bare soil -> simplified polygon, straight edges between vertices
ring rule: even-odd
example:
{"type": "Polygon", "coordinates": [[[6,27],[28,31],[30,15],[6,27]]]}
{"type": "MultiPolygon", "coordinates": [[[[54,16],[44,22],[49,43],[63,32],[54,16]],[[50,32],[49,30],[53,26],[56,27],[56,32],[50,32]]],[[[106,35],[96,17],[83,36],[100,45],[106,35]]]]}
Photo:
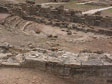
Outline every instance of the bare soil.
{"type": "Polygon", "coordinates": [[[34,69],[24,68],[25,69],[21,68],[0,68],[0,84],[74,84],[69,81],[66,80],[68,79],[62,79],[53,75],[49,74],[45,72],[39,71],[38,69],[34,69]]]}

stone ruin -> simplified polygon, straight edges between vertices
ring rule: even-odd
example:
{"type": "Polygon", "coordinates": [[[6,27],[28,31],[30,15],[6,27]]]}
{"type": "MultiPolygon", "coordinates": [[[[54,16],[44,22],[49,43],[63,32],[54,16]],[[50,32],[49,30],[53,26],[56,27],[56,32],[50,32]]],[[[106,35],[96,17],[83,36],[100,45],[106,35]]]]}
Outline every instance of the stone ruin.
{"type": "Polygon", "coordinates": [[[92,15],[83,15],[81,11],[76,11],[69,9],[64,9],[64,6],[60,6],[56,8],[52,7],[46,7],[45,5],[45,7],[41,5],[34,4],[33,2],[33,4],[30,2],[26,2],[29,4],[24,3],[16,4],[6,4],[6,6],[9,11],[11,15],[16,15],[17,17],[17,15],[26,20],[34,21],[40,23],[42,23],[55,26],[63,27],[68,28],[70,27],[69,25],[71,25],[72,30],[73,29],[75,29],[79,31],[88,32],[98,33],[99,34],[112,35],[112,30],[100,28],[101,29],[93,29],[88,26],[94,26],[107,28],[111,28],[112,26],[112,17],[106,16],[105,17],[98,15],[100,14],[92,15]],[[83,24],[79,26],[76,25],[79,24],[83,24]]]}
{"type": "Polygon", "coordinates": [[[66,9],[65,10],[63,6],[62,6],[55,8],[47,7],[43,7],[40,5],[32,5],[24,4],[20,4],[19,6],[18,4],[18,8],[16,4],[15,7],[13,4],[13,8],[10,9],[9,7],[9,9],[14,13],[16,14],[14,15],[17,15],[15,10],[21,10],[17,12],[21,12],[23,17],[25,17],[23,12],[27,13],[25,14],[29,14],[29,12],[32,16],[34,15],[44,17],[50,19],[56,19],[60,21],[64,21],[69,22],[78,23],[90,25],[95,26],[108,27],[112,27],[112,17],[107,17],[109,16],[104,17],[99,15],[83,15],[81,11],[77,11],[66,9]],[[36,11],[33,11],[34,10],[36,11]]]}
{"type": "MultiPolygon", "coordinates": [[[[0,44],[0,66],[13,66],[20,67],[30,67],[34,68],[37,67],[41,70],[47,71],[56,74],[60,75],[64,77],[68,77],[73,80],[74,80],[76,84],[111,84],[112,82],[112,55],[108,53],[105,53],[100,51],[94,52],[85,50],[78,53],[73,53],[61,50],[54,51],[50,50],[43,49],[39,48],[33,48],[26,50],[20,48],[16,48],[16,47],[11,45],[7,43],[2,43],[4,44],[0,44]],[[9,51],[10,49],[16,51],[14,50],[18,50],[16,53],[9,51]],[[21,53],[18,51],[26,51],[25,53],[21,53]]],[[[13,19],[11,20],[19,19],[17,23],[18,23],[22,22],[23,18],[25,20],[38,22],[39,23],[43,23],[47,25],[51,25],[56,26],[63,27],[71,29],[74,29],[78,31],[89,32],[93,32],[95,33],[108,35],[112,36],[112,31],[108,30],[99,29],[95,30],[84,25],[90,25],[102,27],[111,28],[112,26],[112,17],[105,17],[94,15],[82,15],[82,13],[81,11],[77,11],[65,9],[64,8],[63,6],[57,7],[59,8],[43,7],[40,5],[35,5],[35,4],[31,2],[26,2],[30,4],[23,3],[17,4],[4,4],[6,5],[0,7],[3,11],[0,12],[10,13],[11,15],[5,19],[13,19]],[[83,25],[78,25],[79,23],[83,25]]],[[[11,25],[6,25],[10,22],[4,20],[1,24],[4,24],[6,27],[11,25]]],[[[17,26],[19,24],[13,24],[13,27],[17,26]]]]}
{"type": "Polygon", "coordinates": [[[37,68],[38,66],[38,69],[52,73],[56,74],[54,75],[59,75],[66,78],[66,77],[71,79],[74,80],[74,83],[80,84],[84,83],[82,84],[111,84],[112,70],[112,58],[111,54],[106,53],[99,51],[95,52],[87,51],[82,51],[78,53],[73,53],[61,50],[55,51],[54,53],[54,51],[38,48],[34,48],[25,50],[21,48],[18,48],[9,44],[10,43],[4,43],[0,44],[0,67],[9,66],[23,68],[21,67],[28,68],[37,68]],[[20,51],[27,51],[24,53],[18,51],[20,51]],[[13,50],[16,52],[11,52],[11,50],[13,50]]]}

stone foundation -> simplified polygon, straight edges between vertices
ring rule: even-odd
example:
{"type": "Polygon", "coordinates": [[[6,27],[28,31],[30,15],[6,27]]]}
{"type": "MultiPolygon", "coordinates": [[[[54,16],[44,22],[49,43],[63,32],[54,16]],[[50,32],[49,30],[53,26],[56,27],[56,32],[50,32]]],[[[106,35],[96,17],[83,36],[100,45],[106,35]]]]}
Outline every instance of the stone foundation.
{"type": "Polygon", "coordinates": [[[56,20],[60,22],[68,22],[77,23],[89,25],[94,26],[98,26],[102,27],[111,28],[112,26],[112,17],[107,17],[109,16],[104,17],[99,15],[83,15],[81,11],[76,11],[68,9],[64,9],[64,8],[65,7],[61,6],[57,8],[48,7],[44,7],[40,5],[37,5],[33,4],[35,5],[31,4],[33,5],[22,3],[18,4],[14,4],[16,5],[12,4],[13,5],[9,4],[6,4],[6,6],[10,11],[11,14],[20,16],[24,18],[24,17],[29,16],[27,17],[31,16],[33,17],[34,15],[40,17],[46,18],[46,19],[54,21],[56,20]]]}

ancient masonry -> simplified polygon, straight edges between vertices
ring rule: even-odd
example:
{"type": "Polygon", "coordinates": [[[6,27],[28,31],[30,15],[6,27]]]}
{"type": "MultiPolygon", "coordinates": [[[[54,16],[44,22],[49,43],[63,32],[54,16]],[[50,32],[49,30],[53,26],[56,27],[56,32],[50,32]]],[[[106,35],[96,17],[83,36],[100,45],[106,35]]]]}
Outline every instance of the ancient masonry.
{"type": "Polygon", "coordinates": [[[34,48],[26,50],[20,48],[20,49],[17,48],[7,43],[3,43],[5,44],[0,44],[0,67],[9,66],[16,67],[37,68],[41,70],[46,71],[47,71],[56,75],[61,75],[62,77],[66,77],[71,79],[74,80],[74,83],[80,84],[84,83],[82,84],[111,84],[112,82],[112,58],[111,54],[100,52],[82,51],[78,53],[73,53],[60,50],[54,52],[54,51],[38,48],[34,48]],[[24,53],[17,51],[15,53],[10,51],[10,50],[14,50],[27,51],[24,53]],[[18,52],[19,52],[19,54],[15,54],[18,52]]]}
{"type": "Polygon", "coordinates": [[[86,32],[91,32],[95,33],[108,35],[112,35],[112,30],[100,28],[95,30],[94,28],[91,28],[91,26],[95,26],[99,27],[110,28],[112,27],[112,17],[107,17],[109,16],[104,17],[99,15],[83,15],[81,11],[76,11],[68,9],[64,9],[64,7],[62,6],[56,8],[43,6],[39,5],[35,5],[34,3],[27,3],[29,4],[24,3],[20,3],[21,4],[7,4],[6,3],[5,8],[6,6],[11,15],[14,15],[19,16],[26,20],[29,20],[34,21],[40,23],[44,23],[48,25],[58,26],[60,27],[76,29],[76,30],[86,32]],[[77,26],[78,22],[80,25],[81,26],[77,26]]]}
{"type": "Polygon", "coordinates": [[[13,10],[18,10],[19,14],[18,15],[24,17],[26,16],[23,14],[27,14],[31,16],[31,15],[34,16],[32,15],[44,17],[52,20],[57,20],[58,23],[60,21],[65,22],[63,21],[70,22],[79,23],[91,25],[95,26],[108,27],[112,27],[112,17],[108,17],[107,15],[107,17],[103,17],[99,15],[83,15],[81,11],[77,11],[65,9],[63,8],[65,7],[61,6],[57,8],[45,7],[40,6],[42,5],[33,5],[23,4],[19,4],[17,8],[16,4],[15,7],[13,4],[12,7],[10,10],[17,15],[17,13],[18,12],[13,10]],[[32,10],[35,10],[33,13],[32,10]]]}
{"type": "MultiPolygon", "coordinates": [[[[16,48],[16,47],[11,45],[7,43],[3,43],[5,44],[0,44],[0,66],[7,66],[26,67],[37,67],[41,69],[49,72],[54,72],[52,73],[60,75],[64,77],[68,77],[75,81],[76,84],[112,84],[112,56],[111,54],[98,51],[98,52],[87,51],[87,50],[76,53],[67,52],[62,50],[55,51],[38,48],[33,48],[26,50],[19,48],[21,49],[16,48]],[[14,51],[12,54],[11,50],[19,50],[17,51],[19,54],[14,53],[14,51]],[[26,51],[25,53],[21,53],[18,51],[26,51]],[[11,57],[12,55],[12,59],[11,57]]],[[[10,13],[11,15],[5,19],[15,20],[15,18],[20,20],[16,23],[20,23],[22,19],[26,20],[33,21],[40,23],[43,23],[47,25],[51,25],[56,26],[67,28],[85,32],[91,32],[95,33],[108,35],[112,36],[112,30],[107,30],[108,28],[112,28],[112,17],[103,17],[99,15],[82,15],[81,11],[75,11],[66,9],[65,10],[63,6],[57,7],[59,8],[44,7],[40,5],[36,5],[33,3],[29,3],[29,1],[26,5],[26,3],[14,4],[6,4],[0,7],[0,12],[10,13]],[[91,25],[94,26],[102,27],[106,27],[107,29],[100,28],[96,30],[95,29],[90,27],[91,25]],[[80,22],[80,26],[79,24],[80,22]]],[[[8,24],[8,22],[7,20],[3,20],[0,24],[7,26],[6,23],[8,24]]],[[[19,25],[17,24],[13,24],[14,27],[19,25]]]]}

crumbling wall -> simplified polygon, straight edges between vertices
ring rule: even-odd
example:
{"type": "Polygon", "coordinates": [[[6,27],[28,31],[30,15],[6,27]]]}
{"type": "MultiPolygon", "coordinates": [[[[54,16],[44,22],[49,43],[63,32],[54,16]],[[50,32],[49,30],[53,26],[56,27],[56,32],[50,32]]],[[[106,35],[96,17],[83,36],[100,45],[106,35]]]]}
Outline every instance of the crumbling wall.
{"type": "Polygon", "coordinates": [[[0,4],[0,13],[8,13],[9,12],[7,7],[4,6],[4,4],[0,4]]]}
{"type": "Polygon", "coordinates": [[[22,3],[20,4],[14,4],[16,5],[12,4],[6,5],[7,8],[9,8],[10,12],[11,15],[15,16],[19,16],[24,19],[26,20],[33,21],[40,23],[43,23],[47,25],[51,25],[61,27],[67,28],[71,28],[77,30],[77,31],[90,32],[101,34],[110,35],[112,35],[112,31],[108,29],[106,29],[100,28],[96,29],[88,27],[89,26],[89,25],[102,27],[111,28],[112,28],[112,17],[103,17],[99,15],[83,15],[81,11],[76,11],[68,9],[64,9],[64,7],[62,6],[56,8],[50,7],[45,7],[41,5],[39,5],[22,3]],[[81,24],[86,24],[87,26],[83,25],[81,24]],[[76,25],[78,24],[78,23],[82,25],[76,25]]]}
{"type": "Polygon", "coordinates": [[[54,51],[44,49],[36,48],[30,49],[26,48],[29,50],[18,48],[16,47],[7,43],[1,44],[0,45],[0,68],[1,66],[18,67],[31,68],[35,68],[52,73],[56,75],[59,75],[63,77],[72,79],[74,82],[74,84],[111,84],[112,82],[112,55],[108,53],[100,52],[82,51],[78,53],[73,53],[65,51],[59,51],[59,50],[54,52],[54,51]],[[23,53],[22,51],[27,51],[23,53]],[[14,50],[14,52],[11,51],[14,50]]]}
{"type": "Polygon", "coordinates": [[[28,11],[24,10],[22,10],[27,12],[25,13],[31,14],[29,15],[34,15],[44,17],[50,19],[57,20],[65,22],[65,21],[69,22],[78,23],[90,25],[94,26],[107,27],[112,27],[112,17],[107,17],[109,16],[104,17],[99,15],[83,15],[81,11],[76,11],[68,9],[64,9],[64,7],[62,6],[56,8],[48,7],[44,7],[40,5],[33,5],[29,6],[31,5],[26,5],[27,10],[28,11]]]}
{"type": "Polygon", "coordinates": [[[59,64],[55,62],[49,62],[35,61],[31,60],[33,61],[29,60],[31,61],[27,61],[26,64],[25,63],[23,67],[30,67],[35,68],[48,72],[52,73],[56,75],[59,75],[65,78],[69,78],[75,82],[73,83],[80,84],[111,84],[112,82],[112,66],[110,65],[111,66],[107,65],[99,66],[95,65],[97,66],[91,65],[93,66],[89,65],[91,66],[87,65],[86,66],[84,65],[81,66],[77,65],[67,65],[59,64]]]}
{"type": "Polygon", "coordinates": [[[0,13],[8,13],[8,12],[7,8],[0,6],[0,13]]]}
{"type": "Polygon", "coordinates": [[[53,8],[55,9],[47,8],[39,8],[39,11],[37,7],[37,11],[36,15],[39,16],[45,17],[51,19],[56,19],[61,21],[65,21],[77,23],[82,23],[94,26],[108,27],[112,27],[112,17],[104,17],[97,15],[83,15],[82,16],[81,11],[66,10],[61,7],[57,8],[53,8]]]}
{"type": "Polygon", "coordinates": [[[68,22],[78,23],[90,25],[94,26],[107,27],[112,27],[112,17],[107,17],[109,16],[104,17],[99,15],[83,15],[81,11],[76,11],[69,9],[64,9],[64,7],[62,6],[56,8],[50,7],[44,7],[40,5],[20,4],[18,5],[14,5],[11,9],[13,14],[14,13],[16,14],[14,15],[19,15],[23,17],[26,17],[26,15],[29,16],[33,15],[48,18],[46,19],[58,20],[63,22],[67,21],[68,22]]]}

